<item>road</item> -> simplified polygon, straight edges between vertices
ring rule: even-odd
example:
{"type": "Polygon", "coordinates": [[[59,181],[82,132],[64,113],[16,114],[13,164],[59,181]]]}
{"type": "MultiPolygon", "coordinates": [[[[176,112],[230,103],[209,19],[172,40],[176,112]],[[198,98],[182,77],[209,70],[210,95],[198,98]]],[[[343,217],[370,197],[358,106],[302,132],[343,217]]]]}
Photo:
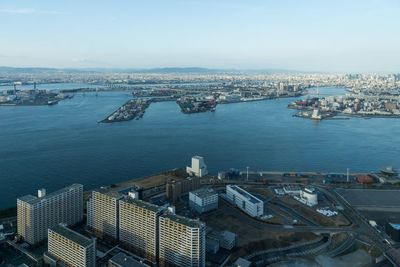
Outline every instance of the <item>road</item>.
{"type": "MultiPolygon", "coordinates": [[[[396,267],[400,267],[400,254],[391,244],[386,241],[386,237],[369,224],[368,220],[355,209],[332,188],[314,184],[328,199],[330,201],[337,206],[342,206],[343,210],[342,212],[352,224],[351,226],[339,227],[330,227],[309,225],[305,226],[293,225],[278,225],[267,223],[255,218],[252,218],[237,208],[233,207],[230,203],[223,199],[220,204],[226,205],[226,209],[231,213],[234,214],[244,222],[258,229],[267,229],[271,231],[292,232],[303,232],[326,233],[351,232],[362,235],[367,237],[372,245],[381,250],[384,256],[396,267]]],[[[244,181],[239,183],[244,184],[248,184],[244,181]]],[[[247,183],[254,185],[254,182],[247,183]]]]}
{"type": "Polygon", "coordinates": [[[386,241],[386,237],[377,231],[377,229],[371,226],[366,218],[363,216],[355,209],[341,196],[334,190],[328,190],[321,186],[317,186],[319,190],[325,194],[333,202],[339,204],[344,208],[343,213],[354,223],[358,225],[357,229],[354,229],[354,231],[360,234],[367,236],[371,242],[374,246],[381,250],[384,255],[394,266],[399,267],[400,265],[400,255],[394,247],[386,241]]]}
{"type": "Polygon", "coordinates": [[[288,225],[272,224],[249,216],[243,212],[239,209],[235,207],[228,201],[222,198],[220,198],[219,206],[227,213],[233,215],[244,223],[258,229],[262,229],[279,232],[304,232],[327,233],[350,232],[354,230],[352,226],[338,227],[315,226],[309,225],[288,225]]]}

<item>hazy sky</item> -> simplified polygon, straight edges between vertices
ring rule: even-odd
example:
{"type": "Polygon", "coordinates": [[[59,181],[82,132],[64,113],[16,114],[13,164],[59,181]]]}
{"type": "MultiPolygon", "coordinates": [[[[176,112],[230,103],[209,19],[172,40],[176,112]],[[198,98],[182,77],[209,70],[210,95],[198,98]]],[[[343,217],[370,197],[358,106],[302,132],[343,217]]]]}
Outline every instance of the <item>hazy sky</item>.
{"type": "Polygon", "coordinates": [[[291,0],[151,0],[133,1],[71,0],[65,1],[43,0],[1,0],[0,5],[0,66],[92,67],[140,67],[193,66],[219,68],[249,68],[253,69],[274,68],[321,71],[400,71],[400,0],[291,0]]]}

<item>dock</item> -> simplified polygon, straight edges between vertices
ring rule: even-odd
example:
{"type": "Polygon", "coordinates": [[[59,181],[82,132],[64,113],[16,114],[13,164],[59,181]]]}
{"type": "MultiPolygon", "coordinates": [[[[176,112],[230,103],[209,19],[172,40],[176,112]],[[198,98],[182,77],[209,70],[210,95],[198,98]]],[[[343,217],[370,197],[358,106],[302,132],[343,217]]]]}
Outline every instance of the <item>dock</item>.
{"type": "Polygon", "coordinates": [[[139,119],[142,118],[146,110],[152,102],[151,99],[130,99],[124,104],[115,111],[106,117],[104,120],[100,121],[102,123],[109,123],[127,121],[135,119],[139,119]]]}

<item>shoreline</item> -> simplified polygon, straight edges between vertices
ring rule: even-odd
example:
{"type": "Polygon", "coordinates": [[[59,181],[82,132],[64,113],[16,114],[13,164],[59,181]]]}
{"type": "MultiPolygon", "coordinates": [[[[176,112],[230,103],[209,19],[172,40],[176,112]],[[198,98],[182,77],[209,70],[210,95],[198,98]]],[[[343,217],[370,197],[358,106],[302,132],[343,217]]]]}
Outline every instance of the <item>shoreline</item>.
{"type": "MultiPolygon", "coordinates": [[[[122,190],[125,188],[131,187],[134,185],[138,185],[143,187],[144,191],[149,190],[165,188],[165,185],[168,179],[183,179],[187,176],[183,169],[179,168],[168,170],[161,172],[141,177],[130,179],[125,180],[114,184],[102,185],[97,186],[84,191],[83,194],[85,200],[91,192],[95,189],[102,187],[108,187],[114,190],[122,190]]],[[[262,170],[258,171],[253,171],[248,173],[252,175],[261,174],[263,179],[268,179],[269,175],[272,180],[276,176],[280,176],[288,178],[294,178],[293,183],[295,183],[297,179],[301,178],[300,176],[296,176],[296,174],[311,176],[307,178],[313,180],[312,176],[325,176],[329,174],[335,174],[336,172],[303,171],[295,172],[297,171],[265,171],[262,170]],[[292,176],[287,176],[287,174],[292,174],[292,176]]],[[[17,214],[17,205],[9,207],[0,208],[0,219],[14,218],[17,214]]],[[[371,173],[365,172],[355,172],[349,174],[353,176],[356,175],[368,175],[371,173]]],[[[207,177],[215,177],[215,175],[210,175],[207,177]]],[[[232,182],[236,182],[233,179],[232,182]]]]}

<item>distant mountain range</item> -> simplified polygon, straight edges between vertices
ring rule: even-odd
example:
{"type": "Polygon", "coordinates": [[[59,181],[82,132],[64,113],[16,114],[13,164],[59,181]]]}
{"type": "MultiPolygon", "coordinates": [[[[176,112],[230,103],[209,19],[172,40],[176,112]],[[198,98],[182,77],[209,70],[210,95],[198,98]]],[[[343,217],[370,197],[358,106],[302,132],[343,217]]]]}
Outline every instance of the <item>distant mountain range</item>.
{"type": "Polygon", "coordinates": [[[196,67],[173,67],[151,68],[56,68],[34,67],[14,67],[0,66],[0,73],[32,73],[32,74],[45,72],[50,73],[54,72],[55,73],[80,73],[84,72],[113,73],[159,73],[163,74],[174,73],[190,74],[191,73],[196,74],[231,73],[235,74],[244,73],[250,74],[251,73],[264,74],[279,73],[312,73],[310,72],[301,71],[282,69],[219,69],[196,67]]]}

